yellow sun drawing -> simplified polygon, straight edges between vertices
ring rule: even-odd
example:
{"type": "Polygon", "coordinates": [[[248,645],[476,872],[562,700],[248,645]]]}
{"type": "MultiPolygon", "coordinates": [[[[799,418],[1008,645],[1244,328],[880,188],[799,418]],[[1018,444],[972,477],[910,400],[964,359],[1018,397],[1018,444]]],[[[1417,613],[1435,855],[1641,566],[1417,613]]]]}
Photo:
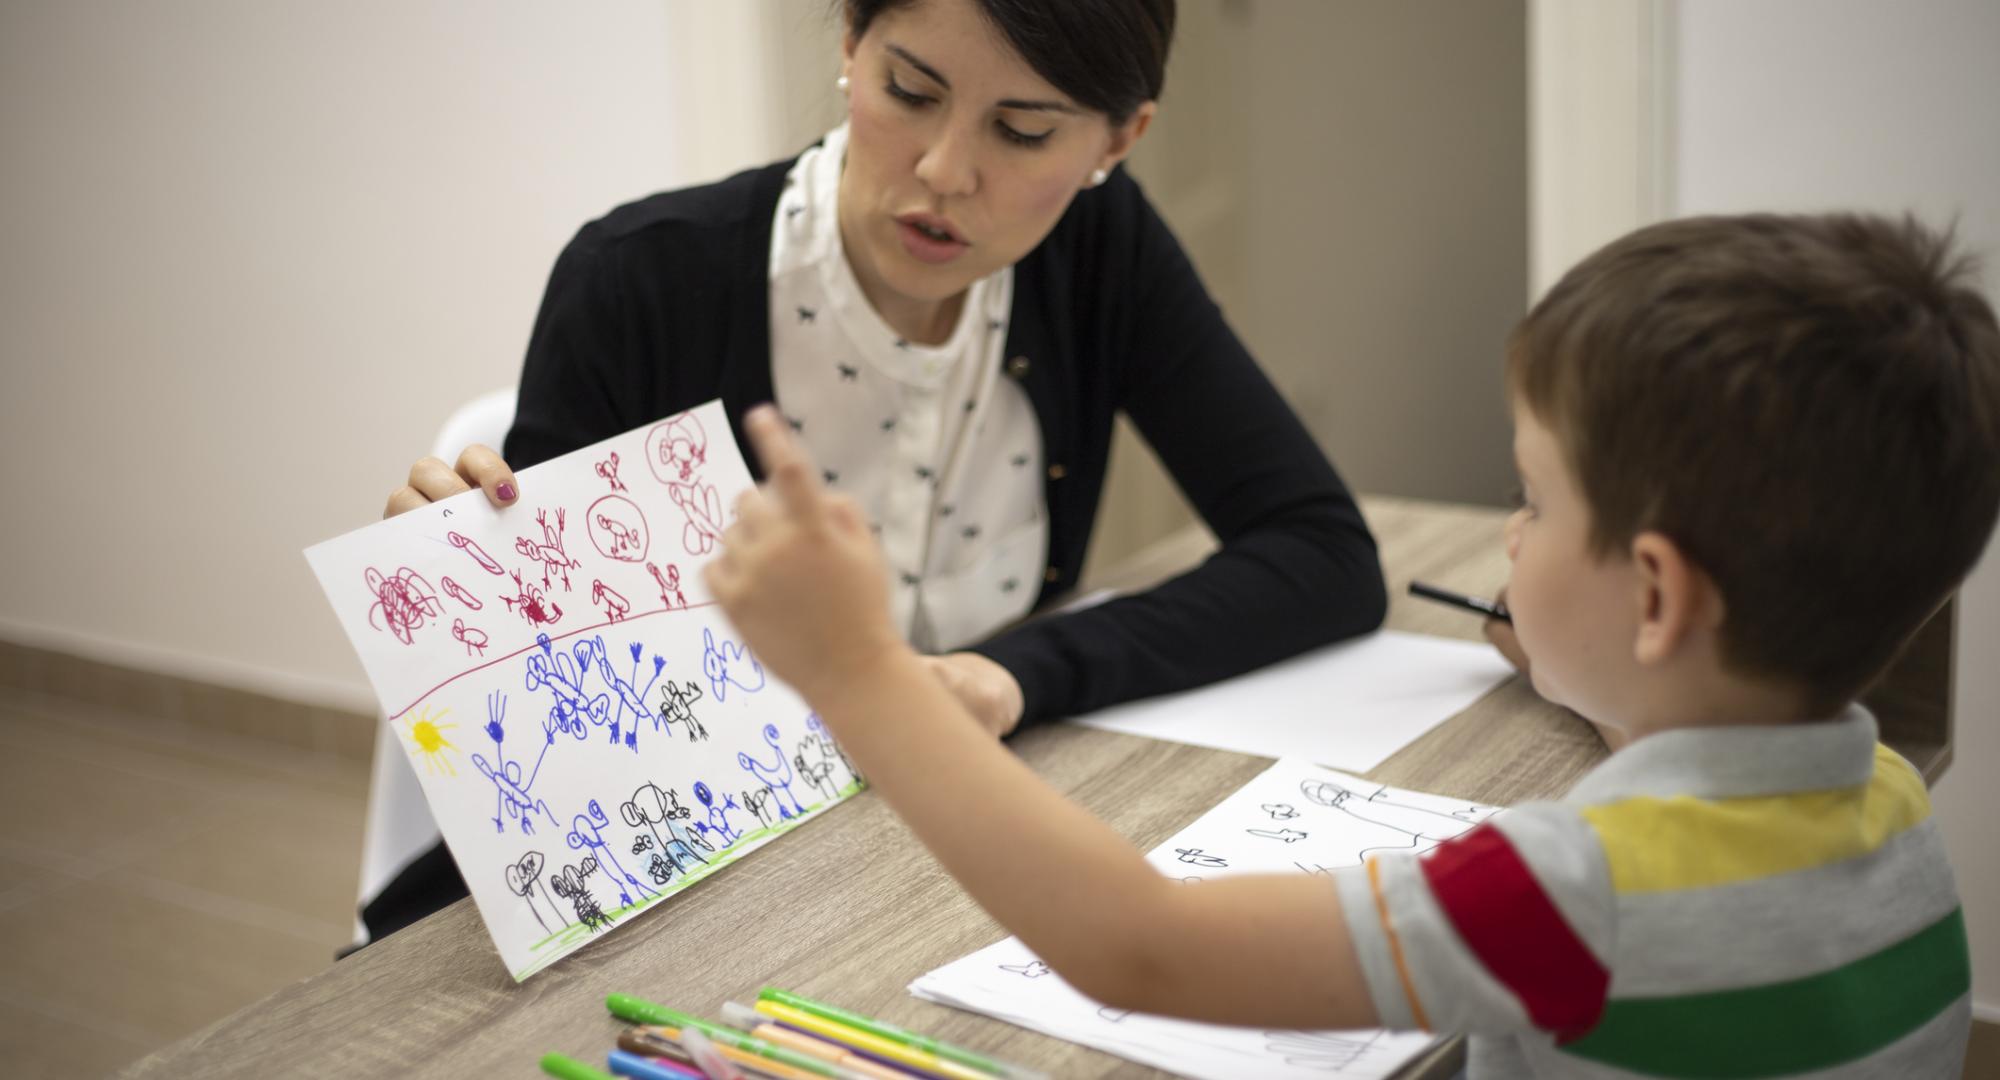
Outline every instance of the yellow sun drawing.
{"type": "Polygon", "coordinates": [[[434,717],[428,705],[421,715],[410,722],[408,733],[423,756],[427,771],[441,772],[449,776],[455,776],[456,772],[450,759],[444,752],[457,750],[445,737],[443,732],[456,728],[456,724],[437,724],[450,710],[439,710],[434,717]]]}

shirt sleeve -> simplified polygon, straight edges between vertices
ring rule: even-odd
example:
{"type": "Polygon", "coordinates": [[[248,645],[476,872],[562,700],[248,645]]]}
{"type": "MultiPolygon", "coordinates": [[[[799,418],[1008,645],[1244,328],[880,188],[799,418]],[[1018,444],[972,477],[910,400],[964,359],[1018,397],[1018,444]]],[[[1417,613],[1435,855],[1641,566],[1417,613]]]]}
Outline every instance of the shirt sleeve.
{"type": "Polygon", "coordinates": [[[1120,178],[1134,207],[1129,249],[1107,259],[1106,280],[1130,283],[1120,347],[1118,401],[1222,546],[1199,567],[1145,592],[1070,615],[1034,620],[977,648],[1013,672],[1025,692],[1024,721],[1060,718],[1138,698],[1209,684],[1378,627],[1388,603],[1374,540],[1354,500],[1323,452],[1230,328],[1172,233],[1131,182],[1120,178]]]}
{"type": "Polygon", "coordinates": [[[1614,929],[1612,893],[1603,853],[1588,825],[1572,810],[1552,804],[1534,804],[1510,810],[1425,854],[1381,855],[1335,873],[1340,901],[1372,997],[1386,1027],[1497,1036],[1540,1032],[1561,1044],[1587,1033],[1599,1019],[1607,999],[1614,929]]]}
{"type": "Polygon", "coordinates": [[[634,373],[645,369],[631,354],[634,338],[628,332],[623,288],[615,269],[615,254],[604,247],[597,224],[586,225],[566,247],[555,264],[530,339],[520,381],[514,422],[505,440],[504,457],[512,469],[521,470],[630,429],[647,418],[629,414],[624,403],[642,399],[640,388],[633,386],[634,373]]]}

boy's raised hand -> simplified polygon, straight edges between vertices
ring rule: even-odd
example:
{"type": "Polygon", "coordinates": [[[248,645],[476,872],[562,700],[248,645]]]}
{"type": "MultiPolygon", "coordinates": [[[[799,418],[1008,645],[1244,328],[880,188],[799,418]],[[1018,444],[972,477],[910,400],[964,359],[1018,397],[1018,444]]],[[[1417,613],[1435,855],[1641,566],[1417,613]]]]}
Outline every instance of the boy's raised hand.
{"type": "Polygon", "coordinates": [[[737,500],[735,522],[722,534],[722,552],[703,571],[709,589],[760,660],[809,699],[836,693],[846,680],[864,676],[879,661],[908,650],[889,617],[887,573],[874,539],[853,499],[827,491],[805,448],[794,438],[775,408],[766,404],[745,414],[745,432],[765,472],[767,483],[737,500]]]}

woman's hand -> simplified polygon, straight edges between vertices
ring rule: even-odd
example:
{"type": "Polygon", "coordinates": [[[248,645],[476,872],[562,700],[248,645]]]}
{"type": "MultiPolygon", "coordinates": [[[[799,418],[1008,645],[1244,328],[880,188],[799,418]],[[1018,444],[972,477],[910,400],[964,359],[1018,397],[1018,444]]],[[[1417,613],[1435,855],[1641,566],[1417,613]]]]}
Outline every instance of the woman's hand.
{"type": "Polygon", "coordinates": [[[939,656],[927,656],[922,658],[930,670],[988,732],[997,738],[1004,737],[1019,724],[1024,708],[1024,694],[1018,682],[1006,668],[986,656],[972,652],[956,652],[939,656]]]}
{"type": "Polygon", "coordinates": [[[817,706],[836,697],[856,680],[866,680],[878,663],[910,653],[890,618],[887,569],[867,521],[852,498],[827,492],[816,468],[773,407],[761,406],[745,415],[744,430],[768,476],[763,489],[746,492],[736,503],[736,520],[722,535],[721,554],[702,571],[710,590],[760,660],[817,706]]]}
{"type": "Polygon", "coordinates": [[[407,483],[392,492],[382,515],[386,519],[469,490],[476,485],[484,490],[489,500],[497,507],[510,506],[518,497],[518,487],[513,473],[498,453],[483,445],[474,444],[465,448],[459,458],[455,469],[436,457],[425,457],[412,466],[407,483]]]}

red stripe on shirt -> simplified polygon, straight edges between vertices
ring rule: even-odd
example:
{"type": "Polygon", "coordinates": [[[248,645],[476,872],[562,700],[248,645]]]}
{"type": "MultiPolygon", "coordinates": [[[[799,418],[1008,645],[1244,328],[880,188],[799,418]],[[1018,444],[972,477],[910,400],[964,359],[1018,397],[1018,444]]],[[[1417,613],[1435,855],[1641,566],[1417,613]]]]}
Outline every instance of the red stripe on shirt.
{"type": "Polygon", "coordinates": [[[1439,846],[1419,862],[1433,894],[1470,950],[1493,976],[1520,999],[1535,1027],[1565,1037],[1579,1036],[1594,1026],[1603,1011],[1610,975],[1573,931],[1503,833],[1489,824],[1484,824],[1439,846]]]}

